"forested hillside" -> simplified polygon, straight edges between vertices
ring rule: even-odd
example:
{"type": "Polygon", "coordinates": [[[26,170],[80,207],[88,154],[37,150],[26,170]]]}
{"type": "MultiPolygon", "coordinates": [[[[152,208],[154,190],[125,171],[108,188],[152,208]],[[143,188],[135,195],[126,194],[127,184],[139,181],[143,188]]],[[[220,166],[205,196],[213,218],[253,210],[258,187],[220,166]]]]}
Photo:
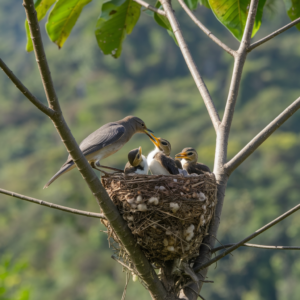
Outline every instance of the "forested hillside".
{"type": "MultiPolygon", "coordinates": [[[[131,114],[142,118],[156,135],[168,139],[172,145],[172,156],[187,146],[197,148],[200,160],[213,168],[215,135],[202,100],[174,41],[147,14],[142,14],[137,26],[126,40],[121,57],[117,60],[101,53],[94,36],[94,27],[101,8],[101,1],[92,1],[85,9],[64,47],[60,50],[44,35],[46,51],[54,81],[66,120],[78,142],[102,125],[131,114]]],[[[100,230],[105,230],[98,220],[57,211],[0,195],[0,299],[39,300],[78,300],[121,299],[125,282],[125,275],[119,265],[110,258],[112,250],[108,248],[107,235],[100,230]]],[[[83,210],[98,212],[99,208],[78,172],[74,170],[62,177],[47,189],[42,190],[44,185],[66,160],[67,153],[51,121],[37,110],[15,87],[4,74],[0,73],[0,187],[33,197],[83,210]]],[[[285,124],[230,177],[218,239],[223,244],[237,242],[298,203],[300,199],[299,111],[285,124]]],[[[293,28],[250,53],[246,64],[229,147],[231,157],[300,94],[299,78],[300,66],[300,32],[293,28]]],[[[207,299],[256,300],[299,299],[300,260],[298,251],[262,250],[241,247],[234,254],[223,259],[207,274],[214,283],[207,283],[201,293],[207,299]]],[[[0,5],[0,56],[29,89],[41,100],[46,100],[33,53],[25,52],[26,38],[24,26],[25,13],[20,0],[1,0],[0,5]]],[[[198,67],[204,78],[221,115],[226,99],[232,67],[232,57],[224,53],[193,24],[179,7],[175,5],[187,41],[198,67]]],[[[296,213],[252,242],[271,245],[300,246],[300,216],[296,213]]],[[[269,1],[261,28],[255,40],[290,22],[280,1],[269,1]]],[[[153,148],[146,135],[136,135],[122,150],[105,160],[105,164],[121,168],[126,164],[128,150],[141,146],[146,154],[153,148]]],[[[195,13],[215,34],[235,49],[237,42],[213,16],[210,10],[202,6],[195,13]]],[[[140,283],[130,281],[126,299],[151,299],[140,283]]]]}

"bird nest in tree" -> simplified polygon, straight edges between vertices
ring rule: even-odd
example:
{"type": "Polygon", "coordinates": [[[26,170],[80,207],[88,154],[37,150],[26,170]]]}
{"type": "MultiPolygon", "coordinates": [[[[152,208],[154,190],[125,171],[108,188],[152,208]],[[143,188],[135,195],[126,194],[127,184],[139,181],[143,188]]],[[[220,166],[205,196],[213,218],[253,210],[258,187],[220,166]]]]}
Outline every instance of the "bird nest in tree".
{"type": "MultiPolygon", "coordinates": [[[[214,175],[210,173],[202,175],[184,177],[181,175],[140,175],[134,174],[130,175],[126,175],[119,173],[110,175],[107,174],[102,177],[102,182],[112,200],[131,230],[138,244],[140,245],[149,261],[159,267],[164,261],[178,258],[183,259],[192,259],[198,255],[200,246],[204,237],[207,233],[209,224],[213,216],[216,204],[216,193],[217,187],[214,175]]],[[[127,256],[122,244],[107,221],[102,221],[108,230],[108,235],[114,239],[119,245],[121,251],[120,256],[127,256]]]]}

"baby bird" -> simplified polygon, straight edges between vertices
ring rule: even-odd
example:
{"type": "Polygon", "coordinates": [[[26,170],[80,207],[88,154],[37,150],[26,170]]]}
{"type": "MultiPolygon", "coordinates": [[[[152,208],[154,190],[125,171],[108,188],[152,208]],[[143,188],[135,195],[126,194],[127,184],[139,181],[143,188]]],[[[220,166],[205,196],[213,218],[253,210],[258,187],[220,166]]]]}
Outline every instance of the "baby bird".
{"type": "Polygon", "coordinates": [[[125,164],[124,173],[127,174],[132,173],[148,175],[148,165],[146,157],[143,155],[142,154],[142,148],[140,147],[130,151],[128,154],[128,161],[126,165],[125,164]]]}
{"type": "Polygon", "coordinates": [[[153,175],[170,175],[170,174],[174,175],[179,174],[178,168],[177,168],[174,160],[169,156],[171,151],[171,147],[170,143],[166,140],[161,138],[157,138],[153,135],[151,134],[153,138],[151,140],[154,144],[155,145],[155,149],[147,155],[147,160],[150,171],[153,175]]]}
{"type": "Polygon", "coordinates": [[[197,162],[198,158],[198,155],[196,150],[190,147],[189,147],[182,149],[182,152],[175,155],[175,158],[179,158],[182,159],[181,162],[183,169],[187,171],[189,175],[194,173],[199,175],[207,172],[211,172],[208,166],[205,165],[197,162]]]}

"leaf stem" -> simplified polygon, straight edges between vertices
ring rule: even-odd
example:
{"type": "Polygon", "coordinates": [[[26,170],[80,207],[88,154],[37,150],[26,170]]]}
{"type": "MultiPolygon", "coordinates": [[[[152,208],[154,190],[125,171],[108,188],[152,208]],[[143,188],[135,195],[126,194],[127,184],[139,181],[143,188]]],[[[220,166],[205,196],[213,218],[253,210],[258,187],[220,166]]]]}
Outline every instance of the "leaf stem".
{"type": "Polygon", "coordinates": [[[146,2],[142,0],[132,0],[135,2],[139,4],[147,9],[157,13],[163,16],[165,16],[166,15],[165,11],[162,10],[154,7],[146,2]]]}

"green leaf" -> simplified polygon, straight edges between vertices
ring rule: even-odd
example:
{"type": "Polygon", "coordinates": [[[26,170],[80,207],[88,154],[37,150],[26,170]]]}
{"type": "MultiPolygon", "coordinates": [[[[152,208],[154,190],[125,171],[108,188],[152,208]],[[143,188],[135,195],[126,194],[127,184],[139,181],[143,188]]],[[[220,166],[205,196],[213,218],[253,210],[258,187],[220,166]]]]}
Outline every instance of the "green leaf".
{"type": "MultiPolygon", "coordinates": [[[[292,21],[300,17],[300,4],[299,0],[284,0],[285,6],[286,6],[286,10],[288,15],[292,21]]],[[[300,24],[297,24],[296,27],[299,31],[300,29],[300,24]]]]}
{"type": "Polygon", "coordinates": [[[102,5],[102,10],[97,22],[95,32],[96,38],[99,46],[105,55],[110,54],[117,59],[119,57],[122,51],[122,44],[127,35],[131,33],[138,20],[140,16],[141,6],[135,2],[131,0],[114,0],[107,2],[102,5]]]}
{"type": "MultiPolygon", "coordinates": [[[[250,0],[209,0],[210,6],[218,20],[239,40],[241,40],[244,32],[245,26],[250,5],[250,0]]],[[[255,21],[253,29],[252,36],[253,37],[260,27],[263,13],[263,10],[266,0],[259,0],[259,2],[255,21]]]]}
{"type": "Polygon", "coordinates": [[[210,9],[210,6],[208,0],[199,0],[200,5],[202,5],[209,9],[210,9]]]}
{"type": "MultiPolygon", "coordinates": [[[[47,12],[50,8],[56,1],[57,0],[38,0],[36,1],[35,2],[35,7],[37,14],[38,21],[42,20],[45,16],[47,12]]],[[[25,21],[25,27],[27,38],[26,51],[30,52],[31,51],[33,50],[33,46],[28,23],[27,18],[25,21]]]]}
{"type": "MultiPolygon", "coordinates": [[[[157,23],[157,24],[166,29],[168,33],[173,39],[177,46],[178,46],[178,43],[168,19],[166,17],[156,13],[154,13],[154,19],[157,23]]],[[[161,2],[157,1],[155,7],[163,10],[163,8],[160,3],[161,2]]]]}
{"type": "Polygon", "coordinates": [[[196,10],[198,5],[198,0],[184,0],[185,4],[187,5],[190,10],[196,10]]]}
{"type": "Polygon", "coordinates": [[[46,29],[49,36],[52,41],[57,44],[60,49],[67,39],[78,18],[82,11],[83,7],[93,0],[58,0],[49,15],[48,21],[46,25],[46,29]]]}

